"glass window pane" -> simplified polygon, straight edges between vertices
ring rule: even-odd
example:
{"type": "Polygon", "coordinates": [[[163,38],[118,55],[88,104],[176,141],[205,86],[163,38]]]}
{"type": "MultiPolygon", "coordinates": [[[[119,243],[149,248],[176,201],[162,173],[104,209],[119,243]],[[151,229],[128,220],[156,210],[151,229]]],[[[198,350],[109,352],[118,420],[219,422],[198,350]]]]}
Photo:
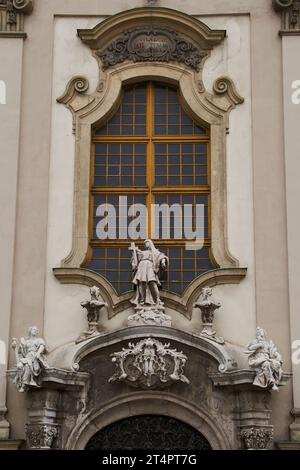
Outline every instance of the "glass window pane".
{"type": "Polygon", "coordinates": [[[137,125],[136,127],[135,125],[135,135],[145,135],[146,133],[146,126],[137,125]]]}
{"type": "Polygon", "coordinates": [[[134,180],[134,184],[137,186],[145,186],[146,184],[146,176],[136,176],[134,180]]]}
{"type": "Polygon", "coordinates": [[[165,176],[157,176],[155,179],[155,184],[158,186],[165,186],[167,182],[167,177],[165,176]]]}
{"type": "Polygon", "coordinates": [[[95,165],[104,164],[105,166],[106,162],[106,156],[104,155],[95,155],[94,160],[95,165]]]}
{"type": "Polygon", "coordinates": [[[170,125],[169,123],[168,128],[168,134],[171,135],[178,135],[179,133],[179,126],[175,125],[170,125]]]}
{"type": "Polygon", "coordinates": [[[102,176],[106,175],[106,173],[107,167],[104,165],[99,165],[95,166],[95,176],[102,176]]]}
{"type": "Polygon", "coordinates": [[[142,166],[136,166],[134,167],[134,171],[135,175],[145,175],[146,171],[146,168],[145,167],[141,165],[142,166]]]}
{"type": "Polygon", "coordinates": [[[178,166],[181,162],[180,155],[170,155],[169,153],[169,163],[172,164],[178,164],[178,166]]]}
{"type": "Polygon", "coordinates": [[[106,150],[107,146],[106,144],[98,143],[96,144],[95,145],[95,154],[101,155],[102,154],[106,155],[106,150]]]}
{"type": "Polygon", "coordinates": [[[122,166],[121,168],[121,172],[122,176],[131,175],[133,174],[133,166],[122,166]]]}
{"type": "Polygon", "coordinates": [[[134,185],[133,184],[133,177],[131,176],[124,176],[123,178],[123,175],[120,179],[121,181],[121,185],[127,187],[134,185]]]}
{"type": "Polygon", "coordinates": [[[94,181],[94,185],[98,187],[98,186],[100,187],[105,185],[106,184],[106,180],[105,177],[101,176],[102,177],[96,176],[95,175],[94,181]]]}
{"type": "Polygon", "coordinates": [[[155,126],[155,131],[156,135],[166,135],[166,126],[155,126]]]}

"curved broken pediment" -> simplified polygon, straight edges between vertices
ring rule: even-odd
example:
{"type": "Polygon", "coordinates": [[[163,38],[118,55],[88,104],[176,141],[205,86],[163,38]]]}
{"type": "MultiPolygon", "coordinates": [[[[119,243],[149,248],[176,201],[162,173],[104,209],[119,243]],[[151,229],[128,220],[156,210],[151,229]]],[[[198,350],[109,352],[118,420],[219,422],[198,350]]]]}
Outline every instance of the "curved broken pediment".
{"type": "MultiPolygon", "coordinates": [[[[137,8],[125,11],[111,17],[103,21],[91,29],[80,29],[76,32],[83,42],[96,52],[95,56],[100,57],[98,53],[110,46],[127,32],[131,32],[138,29],[144,30],[149,28],[153,31],[158,30],[165,35],[171,35],[175,39],[174,34],[189,42],[199,51],[205,52],[207,54],[217,45],[223,41],[226,35],[226,30],[211,30],[207,25],[191,16],[173,9],[159,8],[137,8]]],[[[151,48],[154,54],[158,52],[151,48]]]]}
{"type": "MultiPolygon", "coordinates": [[[[232,268],[216,269],[205,273],[199,276],[187,287],[182,296],[175,294],[175,293],[162,290],[161,297],[167,307],[174,309],[189,319],[192,317],[193,304],[195,303],[199,296],[203,287],[208,286],[212,287],[217,285],[228,284],[238,284],[243,280],[247,272],[247,268],[232,268]]],[[[118,313],[132,306],[130,302],[134,291],[119,295],[112,285],[102,276],[95,272],[82,268],[72,268],[62,267],[53,269],[54,276],[63,284],[79,284],[91,287],[95,285],[100,289],[101,296],[108,305],[108,318],[111,318],[118,313]]]]}

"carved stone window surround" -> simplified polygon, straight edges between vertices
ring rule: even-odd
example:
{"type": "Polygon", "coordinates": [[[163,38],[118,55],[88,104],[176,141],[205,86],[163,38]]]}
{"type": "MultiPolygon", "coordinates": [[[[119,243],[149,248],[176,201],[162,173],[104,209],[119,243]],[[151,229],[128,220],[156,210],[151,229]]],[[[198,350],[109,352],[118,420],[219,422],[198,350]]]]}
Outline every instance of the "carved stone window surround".
{"type": "Polygon", "coordinates": [[[123,85],[139,81],[158,80],[178,86],[186,107],[192,116],[196,116],[210,125],[211,138],[212,212],[212,255],[221,269],[206,273],[195,280],[186,290],[182,297],[168,292],[161,292],[165,302],[190,318],[192,302],[196,301],[195,290],[199,295],[199,287],[205,285],[215,285],[221,283],[238,283],[246,274],[246,268],[239,268],[239,262],[229,251],[227,241],[226,170],[226,134],[229,128],[229,112],[244,101],[238,93],[232,80],[227,77],[221,77],[216,80],[213,87],[213,93],[209,93],[204,87],[202,80],[202,68],[213,47],[221,43],[225,36],[225,31],[212,31],[206,25],[192,17],[176,11],[164,8],[139,8],[118,14],[107,19],[91,30],[79,30],[78,33],[84,43],[90,47],[94,56],[98,62],[100,72],[97,90],[93,93],[87,94],[89,84],[85,77],[77,76],[70,80],[63,95],[58,100],[72,112],[74,130],[76,139],[73,244],[71,252],[61,263],[61,268],[54,268],[54,275],[63,283],[76,283],[99,286],[103,297],[110,307],[110,317],[129,305],[129,298],[127,294],[118,296],[112,287],[101,276],[81,268],[87,254],[89,241],[88,234],[90,154],[91,128],[93,124],[105,122],[117,106],[123,85]],[[109,67],[103,72],[99,51],[102,51],[127,30],[146,27],[153,25],[175,31],[205,54],[198,71],[180,62],[135,62],[125,61],[109,67]]]}

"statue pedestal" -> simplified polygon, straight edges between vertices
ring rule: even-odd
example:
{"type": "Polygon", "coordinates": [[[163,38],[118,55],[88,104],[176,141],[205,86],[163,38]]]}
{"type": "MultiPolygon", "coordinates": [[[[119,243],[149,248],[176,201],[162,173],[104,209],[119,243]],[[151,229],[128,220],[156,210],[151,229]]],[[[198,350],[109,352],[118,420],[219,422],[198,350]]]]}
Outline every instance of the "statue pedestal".
{"type": "Polygon", "coordinates": [[[219,344],[224,344],[225,342],[223,338],[221,337],[216,336],[216,331],[213,330],[213,324],[211,323],[203,323],[203,328],[200,334],[200,336],[210,340],[218,343],[219,344]]]}
{"type": "Polygon", "coordinates": [[[172,324],[172,320],[170,316],[165,314],[163,306],[146,306],[142,307],[135,307],[136,313],[128,317],[128,326],[152,325],[161,326],[166,326],[170,327],[172,324]]]}
{"type": "Polygon", "coordinates": [[[81,335],[77,338],[76,343],[78,343],[99,335],[103,334],[100,330],[100,326],[98,322],[89,322],[89,329],[81,333],[81,335]]]}

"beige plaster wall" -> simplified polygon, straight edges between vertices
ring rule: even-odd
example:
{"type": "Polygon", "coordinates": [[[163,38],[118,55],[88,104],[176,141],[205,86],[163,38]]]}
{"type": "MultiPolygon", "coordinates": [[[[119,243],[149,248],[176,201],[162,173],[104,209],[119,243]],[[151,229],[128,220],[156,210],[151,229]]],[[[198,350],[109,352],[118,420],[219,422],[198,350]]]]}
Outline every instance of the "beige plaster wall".
{"type": "MultiPolygon", "coordinates": [[[[295,343],[299,352],[300,342],[300,317],[299,313],[300,295],[299,287],[300,271],[300,250],[299,246],[300,234],[299,219],[298,214],[299,210],[300,190],[299,178],[300,172],[300,163],[299,159],[300,151],[299,126],[300,122],[300,101],[297,97],[293,96],[296,91],[294,82],[298,81],[297,87],[298,91],[300,87],[300,64],[298,58],[299,54],[300,40],[299,36],[286,36],[282,37],[283,45],[284,94],[284,122],[285,144],[285,163],[286,185],[287,209],[288,253],[289,275],[289,288],[291,341],[295,343]]],[[[293,379],[294,404],[294,408],[300,408],[300,354],[298,353],[295,358],[293,366],[294,381],[293,379]]],[[[296,346],[294,350],[296,354],[296,346]]]]}
{"type": "MultiPolygon", "coordinates": [[[[229,24],[232,38],[239,36],[239,27],[246,35],[241,38],[241,46],[227,56],[225,62],[214,57],[210,59],[218,71],[223,67],[232,74],[242,95],[251,98],[231,114],[231,133],[228,137],[228,179],[232,189],[229,193],[229,242],[232,253],[250,268],[248,278],[239,286],[228,286],[216,289],[216,294],[224,304],[217,321],[217,328],[238,343],[237,330],[232,323],[234,318],[248,339],[254,330],[254,314],[258,324],[266,329],[284,355],[286,369],[290,370],[290,355],[291,351],[289,333],[285,195],[284,176],[281,39],[277,36],[281,19],[273,12],[270,0],[216,0],[209,2],[205,0],[162,1],[158,5],[177,9],[191,14],[200,15],[211,26],[220,22],[229,24]],[[239,71],[239,56],[243,47],[247,51],[239,71]],[[241,124],[239,138],[234,139],[234,127],[241,124]],[[246,185],[241,188],[240,177],[246,185]],[[235,192],[239,188],[239,197],[235,192]]],[[[52,347],[73,339],[84,324],[84,317],[78,304],[88,290],[79,286],[61,286],[51,276],[50,270],[70,250],[71,236],[71,219],[70,208],[73,178],[71,121],[68,112],[61,106],[59,111],[54,111],[55,89],[61,91],[64,80],[73,69],[68,69],[69,60],[64,64],[65,72],[59,77],[54,73],[59,42],[55,37],[58,22],[53,19],[55,15],[70,16],[91,25],[99,18],[126,9],[145,5],[141,0],[102,2],[98,0],[82,1],[44,0],[36,3],[34,11],[26,20],[25,26],[28,36],[24,48],[20,159],[18,187],[14,285],[11,324],[11,337],[24,335],[29,324],[37,323],[43,330],[52,347]],[[63,193],[54,193],[54,174],[63,185],[63,193]],[[55,231],[58,214],[64,230],[55,231]],[[53,125],[56,121],[56,144],[53,140],[53,125]],[[57,155],[61,156],[63,164],[60,172],[57,155]],[[55,335],[49,335],[54,329],[54,318],[57,325],[55,335]],[[63,151],[59,144],[60,138],[64,143],[63,151]],[[55,88],[55,81],[59,79],[59,87],[55,88]],[[51,185],[48,193],[49,175],[51,185]]],[[[288,387],[274,397],[273,419],[276,425],[276,438],[287,439],[287,426],[291,405],[291,392],[288,387]]],[[[10,385],[8,405],[13,437],[23,437],[24,405],[10,385]]],[[[90,76],[91,86],[95,85],[96,64],[91,62],[84,47],[80,44],[79,60],[84,59],[84,69],[79,72],[90,76]]],[[[208,72],[205,78],[208,87],[212,80],[208,72]]]]}

